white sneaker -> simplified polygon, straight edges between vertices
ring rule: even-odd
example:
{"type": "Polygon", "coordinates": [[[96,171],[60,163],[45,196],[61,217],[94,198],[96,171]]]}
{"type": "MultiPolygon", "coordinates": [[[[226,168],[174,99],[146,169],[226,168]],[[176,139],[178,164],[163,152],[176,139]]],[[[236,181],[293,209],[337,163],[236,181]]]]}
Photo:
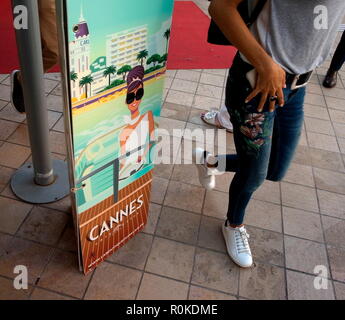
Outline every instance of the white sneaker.
{"type": "Polygon", "coordinates": [[[228,253],[232,260],[239,266],[244,268],[248,268],[252,266],[253,260],[249,244],[248,242],[249,236],[244,226],[237,228],[233,228],[228,225],[228,221],[227,223],[222,225],[223,234],[225,241],[228,253]]]}
{"type": "Polygon", "coordinates": [[[201,184],[205,189],[210,190],[214,189],[215,187],[215,169],[209,168],[207,166],[207,162],[208,158],[212,155],[208,152],[205,152],[205,150],[201,148],[197,148],[193,150],[193,156],[195,157],[196,161],[196,165],[198,170],[199,180],[201,184]]]}

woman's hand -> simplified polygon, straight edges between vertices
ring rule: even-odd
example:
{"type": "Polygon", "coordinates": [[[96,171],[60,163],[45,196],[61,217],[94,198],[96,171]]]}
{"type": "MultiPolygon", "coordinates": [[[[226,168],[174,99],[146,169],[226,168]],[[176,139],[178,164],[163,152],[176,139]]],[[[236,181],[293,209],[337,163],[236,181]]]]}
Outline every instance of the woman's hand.
{"type": "Polygon", "coordinates": [[[255,88],[247,98],[245,102],[247,103],[259,94],[261,94],[261,99],[258,108],[258,112],[262,112],[265,104],[267,100],[273,97],[277,98],[270,100],[269,111],[272,112],[275,110],[275,105],[277,104],[282,107],[285,104],[283,90],[286,86],[286,74],[284,70],[277,64],[272,60],[267,63],[261,67],[256,68],[258,74],[255,88]]]}

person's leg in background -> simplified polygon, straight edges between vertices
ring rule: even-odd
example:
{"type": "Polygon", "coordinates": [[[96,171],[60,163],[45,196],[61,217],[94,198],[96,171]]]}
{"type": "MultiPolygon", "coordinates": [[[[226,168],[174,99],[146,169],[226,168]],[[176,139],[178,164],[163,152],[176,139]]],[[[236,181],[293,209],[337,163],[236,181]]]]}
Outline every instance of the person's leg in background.
{"type": "MultiPolygon", "coordinates": [[[[56,23],[56,15],[55,0],[38,0],[39,11],[40,27],[42,47],[42,51],[44,72],[47,72],[58,63],[58,57],[59,53],[58,44],[57,28],[56,23]]],[[[25,107],[22,88],[21,82],[20,71],[16,70],[11,73],[11,83],[12,91],[11,98],[12,104],[17,111],[21,113],[25,113],[25,107]]]]}
{"type": "Polygon", "coordinates": [[[324,87],[328,88],[332,88],[336,86],[338,73],[345,61],[345,30],[342,35],[341,39],[339,43],[332,59],[332,61],[325,78],[323,84],[324,87]]]}

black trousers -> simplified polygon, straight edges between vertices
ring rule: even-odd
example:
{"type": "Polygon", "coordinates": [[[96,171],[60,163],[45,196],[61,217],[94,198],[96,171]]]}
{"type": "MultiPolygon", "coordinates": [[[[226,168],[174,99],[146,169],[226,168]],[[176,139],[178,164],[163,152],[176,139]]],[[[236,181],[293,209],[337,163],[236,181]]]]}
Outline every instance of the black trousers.
{"type": "Polygon", "coordinates": [[[343,65],[345,61],[345,31],[344,31],[341,39],[336,50],[330,66],[330,70],[333,71],[339,71],[343,65]]]}

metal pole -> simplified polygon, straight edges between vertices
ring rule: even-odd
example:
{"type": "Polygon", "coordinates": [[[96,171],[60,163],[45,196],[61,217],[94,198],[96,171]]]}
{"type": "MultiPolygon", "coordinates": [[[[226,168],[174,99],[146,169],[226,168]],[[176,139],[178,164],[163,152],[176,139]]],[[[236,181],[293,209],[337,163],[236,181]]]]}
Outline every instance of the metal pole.
{"type": "Polygon", "coordinates": [[[27,165],[23,167],[13,176],[11,186],[16,195],[26,201],[36,203],[45,203],[57,200],[68,194],[67,170],[65,164],[52,162],[49,144],[49,137],[48,114],[46,107],[46,102],[43,78],[43,65],[38,8],[38,4],[37,0],[13,0],[13,7],[23,6],[27,9],[28,29],[16,29],[16,37],[21,70],[21,76],[25,105],[29,135],[31,147],[33,165],[27,165]],[[60,181],[58,186],[53,186],[58,180],[60,181]],[[60,172],[57,174],[54,167],[60,172]],[[61,187],[61,191],[56,189],[61,187]],[[47,188],[43,190],[42,187],[47,188]]]}
{"type": "Polygon", "coordinates": [[[16,36],[21,69],[21,77],[23,86],[25,106],[32,153],[33,164],[35,175],[35,182],[40,185],[48,185],[54,182],[54,178],[49,143],[48,112],[47,114],[43,77],[43,67],[39,20],[37,0],[13,0],[13,6],[21,5],[26,6],[28,13],[28,29],[24,29],[16,30],[16,36]]]}

